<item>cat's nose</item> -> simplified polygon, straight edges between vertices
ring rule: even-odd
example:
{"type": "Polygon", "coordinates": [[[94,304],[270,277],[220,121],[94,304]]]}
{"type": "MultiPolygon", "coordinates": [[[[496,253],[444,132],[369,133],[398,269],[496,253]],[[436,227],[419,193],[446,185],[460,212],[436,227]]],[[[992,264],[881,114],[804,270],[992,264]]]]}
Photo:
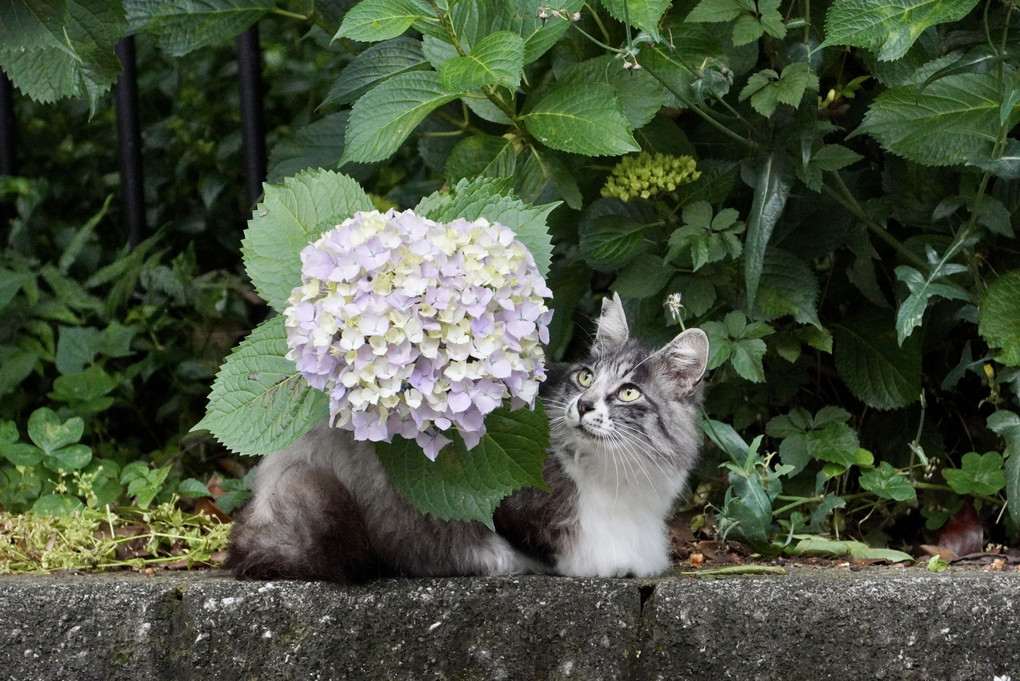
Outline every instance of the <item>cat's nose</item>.
{"type": "Polygon", "coordinates": [[[590,411],[594,408],[594,404],[588,400],[579,399],[577,402],[578,417],[583,417],[586,413],[590,411]]]}

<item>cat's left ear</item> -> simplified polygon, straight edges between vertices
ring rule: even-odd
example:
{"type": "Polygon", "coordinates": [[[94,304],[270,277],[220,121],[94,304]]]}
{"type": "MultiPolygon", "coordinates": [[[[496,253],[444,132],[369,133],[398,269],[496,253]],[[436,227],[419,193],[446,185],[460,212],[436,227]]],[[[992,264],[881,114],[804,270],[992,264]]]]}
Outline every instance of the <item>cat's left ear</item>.
{"type": "Polygon", "coordinates": [[[618,293],[614,293],[612,298],[607,297],[603,299],[601,315],[598,321],[594,348],[602,347],[608,349],[614,349],[620,347],[628,340],[629,330],[621,300],[618,293]]]}
{"type": "Polygon", "coordinates": [[[706,370],[709,351],[709,343],[707,335],[701,329],[693,328],[686,330],[677,336],[668,344],[657,352],[655,356],[666,375],[679,387],[681,395],[689,394],[700,382],[706,370]]]}

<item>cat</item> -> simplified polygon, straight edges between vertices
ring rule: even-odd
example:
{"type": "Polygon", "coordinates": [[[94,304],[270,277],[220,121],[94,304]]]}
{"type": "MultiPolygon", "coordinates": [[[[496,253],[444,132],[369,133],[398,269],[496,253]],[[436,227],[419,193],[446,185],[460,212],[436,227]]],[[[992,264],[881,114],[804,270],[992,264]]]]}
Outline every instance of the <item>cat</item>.
{"type": "Polygon", "coordinates": [[[444,521],[417,511],[400,494],[384,472],[371,443],[355,441],[349,432],[320,423],[288,448],[263,460],[256,473],[253,498],[239,515],[232,531],[226,564],[238,578],[325,580],[352,584],[387,576],[437,576],[541,573],[577,576],[655,576],[670,567],[667,518],[699,454],[696,420],[709,348],[707,336],[700,329],[688,329],[654,353],[631,337],[619,296],[604,299],[589,357],[568,369],[543,398],[550,421],[550,450],[543,474],[551,493],[535,488],[521,489],[504,499],[493,516],[495,533],[477,521],[444,521]]]}

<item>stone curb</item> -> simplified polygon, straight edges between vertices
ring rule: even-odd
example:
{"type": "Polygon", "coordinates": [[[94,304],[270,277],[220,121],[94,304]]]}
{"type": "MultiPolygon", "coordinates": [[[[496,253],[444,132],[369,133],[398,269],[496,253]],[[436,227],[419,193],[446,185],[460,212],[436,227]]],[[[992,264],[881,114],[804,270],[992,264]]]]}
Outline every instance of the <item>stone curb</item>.
{"type": "Polygon", "coordinates": [[[654,581],[528,577],[393,580],[355,588],[318,583],[238,582],[216,571],[152,577],[125,574],[72,577],[0,577],[0,678],[15,681],[79,681],[232,679],[680,679],[803,680],[832,679],[1020,679],[1020,574],[882,569],[857,572],[804,569],[785,576],[743,576],[709,581],[677,577],[654,581]]]}

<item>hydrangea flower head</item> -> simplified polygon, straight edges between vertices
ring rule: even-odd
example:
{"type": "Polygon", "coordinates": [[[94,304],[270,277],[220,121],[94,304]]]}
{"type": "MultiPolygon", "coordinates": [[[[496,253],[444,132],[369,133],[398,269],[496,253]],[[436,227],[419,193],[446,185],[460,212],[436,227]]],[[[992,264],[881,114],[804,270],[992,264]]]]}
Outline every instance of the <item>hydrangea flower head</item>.
{"type": "Polygon", "coordinates": [[[509,398],[512,408],[534,405],[540,382],[545,379],[543,343],[548,343],[548,327],[552,314],[543,299],[552,296],[530,253],[509,228],[483,219],[438,223],[405,211],[359,212],[302,250],[302,284],[293,290],[284,313],[289,355],[310,385],[329,394],[331,425],[353,431],[355,439],[390,442],[394,435],[416,440],[432,460],[450,440],[441,433],[454,426],[470,449],[485,432],[484,417],[509,398]]]}
{"type": "Polygon", "coordinates": [[[676,190],[678,186],[697,180],[702,173],[696,170],[696,161],[690,156],[675,156],[659,153],[642,152],[635,155],[623,157],[619,163],[612,169],[611,174],[601,192],[601,196],[609,198],[618,198],[626,202],[636,198],[648,199],[658,195],[676,190]]]}

